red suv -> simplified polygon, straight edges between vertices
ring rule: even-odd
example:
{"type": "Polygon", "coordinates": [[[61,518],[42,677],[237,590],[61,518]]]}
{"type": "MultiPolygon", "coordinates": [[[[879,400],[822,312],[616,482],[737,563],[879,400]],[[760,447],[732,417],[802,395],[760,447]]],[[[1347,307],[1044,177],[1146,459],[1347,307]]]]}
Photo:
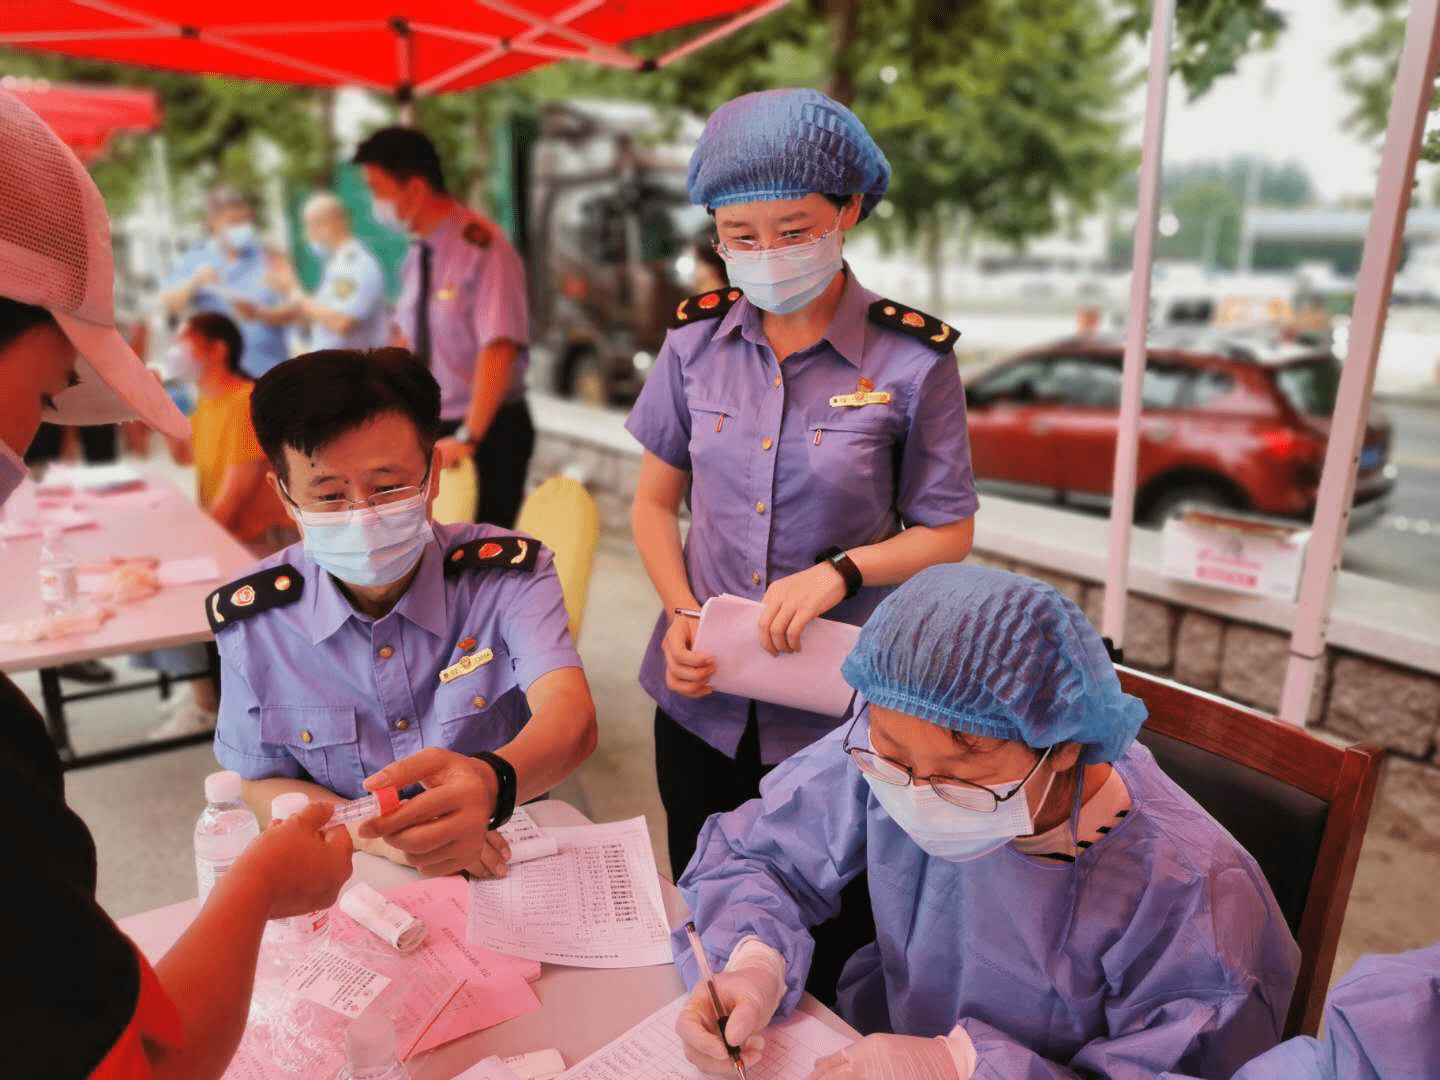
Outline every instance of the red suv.
{"type": "MultiPolygon", "coordinates": [[[[1341,366],[1330,352],[1233,335],[1187,333],[1157,334],[1150,342],[1144,382],[1137,481],[1136,520],[1157,525],[1183,505],[1199,504],[1307,521],[1313,514],[1341,366]]],[[[1067,340],[1036,348],[966,375],[968,420],[975,475],[980,480],[1081,502],[1107,502],[1111,492],[1124,342],[1122,338],[1104,335],[1067,340]]],[[[1373,523],[1383,514],[1395,471],[1389,465],[1390,421],[1372,411],[1361,456],[1350,523],[1352,529],[1373,523]]]]}

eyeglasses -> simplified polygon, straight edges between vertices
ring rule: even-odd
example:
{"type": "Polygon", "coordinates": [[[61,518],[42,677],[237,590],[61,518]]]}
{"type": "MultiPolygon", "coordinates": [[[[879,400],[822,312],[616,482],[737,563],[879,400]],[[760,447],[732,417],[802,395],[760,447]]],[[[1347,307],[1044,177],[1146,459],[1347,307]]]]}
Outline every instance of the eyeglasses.
{"type": "Polygon", "coordinates": [[[916,776],[910,766],[879,753],[871,748],[852,745],[851,740],[857,718],[841,745],[863,773],[885,784],[901,787],[920,781],[926,782],[938,797],[951,804],[982,813],[992,813],[1003,803],[1020,793],[1053,748],[1047,747],[1024,777],[1010,793],[1001,797],[988,787],[961,779],[938,774],[924,777],[916,776]]]}
{"type": "Polygon", "coordinates": [[[296,501],[289,492],[284,482],[280,483],[281,490],[289,502],[302,512],[318,514],[337,513],[360,509],[375,509],[404,502],[420,495],[428,488],[430,469],[428,466],[419,484],[385,488],[364,499],[358,500],[337,496],[331,497],[327,496],[301,504],[296,501]]]}
{"type": "Polygon", "coordinates": [[[831,227],[817,231],[792,230],[784,233],[771,244],[765,245],[758,241],[745,239],[717,240],[712,243],[714,250],[724,258],[764,251],[775,252],[781,257],[802,255],[808,247],[818,243],[835,231],[839,226],[840,214],[831,227]]]}

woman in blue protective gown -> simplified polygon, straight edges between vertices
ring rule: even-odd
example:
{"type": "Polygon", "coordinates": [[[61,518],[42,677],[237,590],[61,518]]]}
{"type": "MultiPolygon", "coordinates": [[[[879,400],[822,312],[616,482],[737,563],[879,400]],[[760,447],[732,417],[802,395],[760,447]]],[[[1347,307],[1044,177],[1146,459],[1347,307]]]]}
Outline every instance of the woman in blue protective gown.
{"type": "MultiPolygon", "coordinates": [[[[1298,950],[1257,865],[1205,811],[1163,774],[1135,736],[1145,716],[1143,704],[1123,693],[1100,638],[1077,607],[1043,583],[999,571],[951,564],[923,571],[885,600],[870,618],[842,671],[864,704],[853,721],[782,764],[763,784],[761,798],[709,821],[681,885],[715,967],[730,1039],[751,1061],[763,1055],[763,1028],[796,1006],[812,956],[809,928],[831,916],[844,884],[867,869],[878,939],[851,957],[841,978],[838,1010],[867,1037],[818,1065],[815,1080],[903,1076],[931,1080],[1152,1079],[1166,1070],[1220,1080],[1279,1041],[1298,964],[1298,950]]],[[[733,1075],[700,987],[677,1024],[691,1060],[708,1073],[733,1075]]],[[[693,984],[697,967],[682,939],[676,942],[682,973],[693,984]]]]}

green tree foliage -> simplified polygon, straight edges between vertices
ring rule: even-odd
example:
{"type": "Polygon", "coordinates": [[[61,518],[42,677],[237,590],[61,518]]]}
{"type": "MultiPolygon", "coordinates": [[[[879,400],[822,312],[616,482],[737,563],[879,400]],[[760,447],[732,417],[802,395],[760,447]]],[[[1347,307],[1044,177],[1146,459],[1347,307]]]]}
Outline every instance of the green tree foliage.
{"type": "MultiPolygon", "coordinates": [[[[1162,202],[1165,212],[1175,215],[1179,227],[1173,236],[1158,238],[1156,258],[1202,262],[1221,268],[1234,268],[1238,261],[1242,210],[1250,168],[1260,168],[1257,202],[1264,207],[1299,208],[1315,205],[1316,195],[1310,175],[1303,165],[1292,162],[1282,164],[1238,155],[1224,161],[1199,161],[1167,168],[1162,179],[1162,202]]],[[[1257,253],[1257,264],[1265,267],[1290,266],[1316,255],[1307,249],[1267,243],[1265,252],[1257,253]]],[[[1129,228],[1113,233],[1110,251],[1118,257],[1130,253],[1134,235],[1129,228]]],[[[1131,176],[1116,192],[1116,204],[1133,205],[1136,181],[1131,176]]]]}
{"type": "MultiPolygon", "coordinates": [[[[1342,86],[1353,98],[1353,108],[1346,118],[1347,127],[1364,138],[1378,144],[1384,134],[1405,37],[1407,3],[1403,0],[1341,0],[1342,7],[1351,11],[1368,11],[1377,15],[1373,25],[1356,40],[1336,51],[1332,60],[1341,73],[1342,86]]],[[[1422,152],[1424,160],[1440,163],[1440,129],[1427,132],[1422,152]]],[[[1440,108],[1440,87],[1432,97],[1432,112],[1440,108]]]]}

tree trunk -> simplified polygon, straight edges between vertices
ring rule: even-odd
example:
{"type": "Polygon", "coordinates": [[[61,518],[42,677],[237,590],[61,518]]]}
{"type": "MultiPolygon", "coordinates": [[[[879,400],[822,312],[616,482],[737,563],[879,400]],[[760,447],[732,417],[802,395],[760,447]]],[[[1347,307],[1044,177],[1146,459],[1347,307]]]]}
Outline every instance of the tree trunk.
{"type": "Polygon", "coordinates": [[[858,0],[824,0],[830,41],[831,68],[825,91],[834,99],[848,106],[853,102],[856,93],[853,51],[852,47],[858,28],[859,6],[858,0]]]}

